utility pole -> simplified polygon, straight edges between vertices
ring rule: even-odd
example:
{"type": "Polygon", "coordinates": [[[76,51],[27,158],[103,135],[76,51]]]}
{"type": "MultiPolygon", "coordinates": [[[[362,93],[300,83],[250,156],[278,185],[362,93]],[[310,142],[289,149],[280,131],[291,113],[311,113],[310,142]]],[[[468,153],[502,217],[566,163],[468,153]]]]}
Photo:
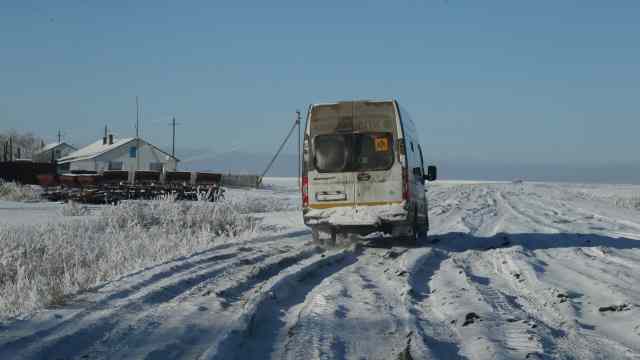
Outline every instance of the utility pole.
{"type": "Polygon", "coordinates": [[[135,152],[136,162],[136,170],[140,170],[140,160],[139,156],[140,150],[139,129],[140,108],[139,103],[139,99],[137,95],[136,97],[136,148],[135,152]]]}
{"type": "Polygon", "coordinates": [[[296,123],[298,127],[298,159],[297,163],[298,167],[298,179],[299,191],[302,191],[302,185],[301,158],[301,112],[298,110],[296,110],[296,123]]]}
{"type": "Polygon", "coordinates": [[[175,157],[175,133],[176,125],[180,125],[178,122],[177,124],[174,116],[172,119],[172,122],[168,125],[172,126],[172,157],[176,158],[175,157]]]}
{"type": "Polygon", "coordinates": [[[140,115],[139,106],[139,100],[137,95],[136,97],[136,127],[135,125],[136,133],[136,138],[140,137],[139,136],[139,113],[140,115]]]}

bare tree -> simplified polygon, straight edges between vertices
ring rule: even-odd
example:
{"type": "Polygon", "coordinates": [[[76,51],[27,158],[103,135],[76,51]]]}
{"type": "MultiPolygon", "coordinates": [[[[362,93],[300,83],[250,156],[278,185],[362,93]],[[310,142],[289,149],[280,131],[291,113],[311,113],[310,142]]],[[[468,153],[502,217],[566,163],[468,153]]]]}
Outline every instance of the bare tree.
{"type": "MultiPolygon", "coordinates": [[[[9,144],[9,139],[11,139],[11,151],[13,154],[12,159],[17,159],[18,149],[20,149],[20,156],[23,158],[31,158],[33,154],[39,150],[44,142],[43,139],[30,132],[24,133],[20,133],[14,130],[7,130],[9,131],[0,132],[0,152],[0,159],[4,159],[4,154],[5,144],[9,144]]],[[[8,145],[7,147],[6,147],[9,152],[8,145]]]]}

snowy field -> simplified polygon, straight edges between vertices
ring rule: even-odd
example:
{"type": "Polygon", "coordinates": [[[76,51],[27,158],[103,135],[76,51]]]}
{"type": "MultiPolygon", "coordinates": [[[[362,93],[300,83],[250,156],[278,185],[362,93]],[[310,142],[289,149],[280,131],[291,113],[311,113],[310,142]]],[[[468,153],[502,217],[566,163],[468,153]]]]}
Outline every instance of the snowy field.
{"type": "Polygon", "coordinates": [[[310,232],[302,223],[295,179],[267,179],[265,190],[229,190],[224,206],[207,204],[184,205],[163,201],[152,204],[129,204],[118,207],[72,208],[61,204],[0,202],[0,287],[5,297],[15,293],[13,304],[5,298],[0,323],[0,359],[266,359],[640,359],[640,186],[536,183],[436,182],[429,189],[431,225],[430,241],[408,249],[388,239],[377,238],[324,251],[312,245],[310,232]],[[53,281],[46,276],[59,276],[54,298],[46,291],[53,281]],[[34,257],[45,260],[26,266],[34,257]],[[62,257],[54,268],[48,263],[62,257]],[[85,229],[79,235],[68,229],[85,229]],[[63,239],[71,232],[76,240],[63,239]]]}

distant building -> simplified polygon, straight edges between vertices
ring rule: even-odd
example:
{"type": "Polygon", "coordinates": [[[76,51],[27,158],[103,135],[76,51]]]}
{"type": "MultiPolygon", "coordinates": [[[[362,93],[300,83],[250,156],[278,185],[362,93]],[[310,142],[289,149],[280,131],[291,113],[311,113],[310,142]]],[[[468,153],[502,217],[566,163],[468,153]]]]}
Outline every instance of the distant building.
{"type": "Polygon", "coordinates": [[[113,135],[108,135],[98,141],[58,159],[58,166],[61,171],[93,171],[100,172],[106,170],[122,170],[133,171],[138,170],[175,171],[179,160],[155,146],[139,138],[125,138],[114,140],[113,135]]]}
{"type": "Polygon", "coordinates": [[[33,154],[32,159],[35,162],[51,163],[52,162],[68,155],[78,149],[64,142],[55,142],[57,143],[52,143],[45,146],[40,149],[33,154]]]}

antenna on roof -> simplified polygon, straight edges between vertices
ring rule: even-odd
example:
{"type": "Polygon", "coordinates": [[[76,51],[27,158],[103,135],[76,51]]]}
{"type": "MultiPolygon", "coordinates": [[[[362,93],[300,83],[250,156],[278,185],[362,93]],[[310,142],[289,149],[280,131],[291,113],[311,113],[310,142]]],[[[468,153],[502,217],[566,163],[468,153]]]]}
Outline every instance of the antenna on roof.
{"type": "Polygon", "coordinates": [[[60,129],[58,129],[58,135],[57,133],[58,139],[58,143],[61,143],[62,134],[60,129]]]}

